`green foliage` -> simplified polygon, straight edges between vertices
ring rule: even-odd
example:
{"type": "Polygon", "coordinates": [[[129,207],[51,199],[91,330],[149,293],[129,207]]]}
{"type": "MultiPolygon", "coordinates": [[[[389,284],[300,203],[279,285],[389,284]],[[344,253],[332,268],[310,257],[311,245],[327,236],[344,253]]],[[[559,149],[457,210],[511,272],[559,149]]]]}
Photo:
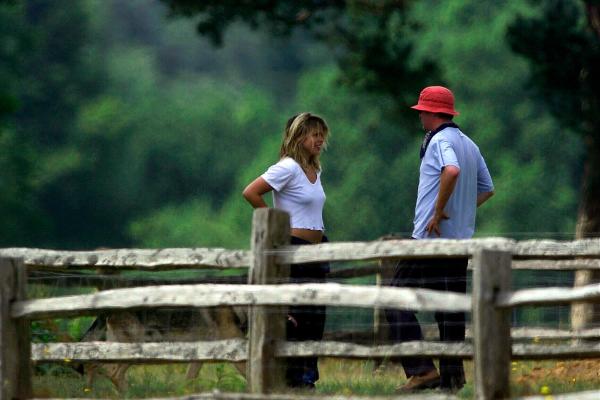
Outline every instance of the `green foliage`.
{"type": "Polygon", "coordinates": [[[154,248],[179,246],[188,247],[206,246],[219,247],[238,236],[231,225],[223,223],[222,219],[214,217],[215,211],[210,205],[199,201],[192,201],[182,205],[164,208],[132,223],[130,230],[133,237],[138,238],[143,245],[154,248]]]}
{"type": "Polygon", "coordinates": [[[584,7],[588,7],[590,14],[598,10],[598,2],[574,0],[546,0],[541,2],[541,9],[538,15],[521,15],[513,21],[508,30],[508,41],[515,52],[522,55],[530,61],[532,86],[544,101],[555,116],[567,126],[576,131],[598,137],[598,125],[589,123],[597,120],[600,104],[598,100],[598,89],[600,85],[600,27],[592,27],[591,16],[589,26],[586,19],[584,7]]]}
{"type": "Polygon", "coordinates": [[[169,5],[173,13],[189,17],[198,16],[197,28],[198,33],[208,36],[214,44],[222,45],[224,33],[235,20],[242,20],[254,29],[265,25],[274,35],[288,35],[297,25],[321,30],[323,25],[334,25],[336,20],[342,18],[342,11],[346,6],[344,1],[315,2],[311,1],[275,1],[246,3],[248,2],[226,3],[216,0],[210,0],[201,2],[186,0],[161,0],[169,5]]]}
{"type": "Polygon", "coordinates": [[[53,342],[57,342],[58,340],[56,332],[52,330],[44,323],[40,321],[32,321],[31,326],[32,338],[34,342],[48,343],[53,342]]]}
{"type": "Polygon", "coordinates": [[[308,32],[316,39],[326,43],[335,53],[338,67],[341,72],[341,80],[352,87],[387,95],[398,106],[396,112],[400,115],[406,115],[410,96],[421,88],[423,84],[435,81],[437,76],[436,64],[431,59],[423,58],[417,61],[413,57],[413,36],[422,29],[422,21],[413,20],[408,12],[410,2],[384,1],[373,3],[357,1],[335,1],[321,2],[280,0],[263,3],[249,3],[239,2],[233,5],[217,1],[196,2],[185,0],[163,0],[174,14],[196,18],[196,26],[199,33],[208,37],[215,44],[222,45],[225,32],[233,21],[241,20],[253,29],[264,28],[274,36],[289,36],[295,32],[308,32]]]}
{"type": "Polygon", "coordinates": [[[10,114],[1,135],[4,164],[2,182],[12,182],[0,199],[12,213],[12,233],[4,243],[77,248],[104,246],[199,246],[248,247],[251,211],[240,195],[245,185],[276,161],[283,123],[291,114],[308,110],[324,116],[332,130],[331,147],[323,156],[323,181],[328,197],[324,215],[331,240],[369,240],[393,232],[407,235],[411,232],[421,134],[416,115],[405,107],[415,101],[422,85],[443,82],[454,89],[461,114],[456,121],[480,146],[494,178],[497,195],[479,211],[479,235],[549,235],[567,238],[574,228],[583,146],[569,129],[559,128],[541,103],[527,95],[527,64],[512,53],[503,36],[517,13],[540,16],[541,10],[518,2],[424,1],[400,6],[385,2],[378,8],[361,2],[313,3],[277,1],[273,9],[231,8],[222,20],[213,19],[224,6],[214,3],[126,1],[83,2],[67,10],[40,0],[0,6],[5,35],[0,73],[19,83],[2,90],[20,102],[19,112],[10,114]],[[219,50],[192,30],[198,19],[166,19],[170,5],[177,15],[201,14],[225,41],[219,50]],[[60,44],[44,35],[76,30],[83,33],[60,44]],[[46,75],[32,69],[36,61],[48,58],[46,75]],[[238,22],[261,22],[254,33],[238,22]],[[51,44],[60,50],[50,54],[51,44]],[[44,127],[53,126],[51,135],[44,127]]]}
{"type": "Polygon", "coordinates": [[[27,143],[18,139],[18,135],[13,131],[0,127],[0,218],[2,222],[2,229],[0,235],[0,245],[5,245],[14,241],[27,242],[31,236],[31,231],[44,227],[45,221],[40,209],[38,200],[33,194],[38,182],[35,169],[33,147],[27,143]]]}
{"type": "Polygon", "coordinates": [[[512,49],[526,58],[529,62],[531,73],[531,88],[539,94],[550,111],[564,127],[582,134],[586,149],[584,173],[582,179],[577,233],[579,237],[597,237],[600,231],[600,209],[597,204],[600,193],[600,122],[598,118],[600,114],[600,100],[598,95],[600,86],[600,27],[598,20],[600,6],[596,0],[548,0],[541,2],[539,15],[521,15],[510,25],[507,36],[512,49]]]}
{"type": "Polygon", "coordinates": [[[16,220],[16,225],[10,222],[0,235],[0,243],[7,245],[31,245],[53,242],[53,237],[61,231],[57,227],[62,219],[63,199],[70,194],[64,192],[63,177],[79,166],[77,151],[68,143],[75,115],[83,102],[95,93],[102,81],[95,66],[86,55],[88,17],[80,6],[67,1],[38,1],[6,2],[0,5],[1,46],[2,60],[0,64],[0,97],[10,99],[2,111],[4,115],[0,121],[2,136],[2,152],[10,166],[1,172],[0,191],[14,197],[11,201],[19,205],[0,209],[0,214],[9,221],[16,220]]]}

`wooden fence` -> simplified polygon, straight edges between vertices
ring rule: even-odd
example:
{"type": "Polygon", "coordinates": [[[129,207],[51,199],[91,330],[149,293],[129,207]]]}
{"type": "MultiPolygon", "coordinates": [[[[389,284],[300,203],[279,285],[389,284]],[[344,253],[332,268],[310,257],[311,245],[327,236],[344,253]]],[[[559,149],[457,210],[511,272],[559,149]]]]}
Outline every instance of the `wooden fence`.
{"type": "MultiPolygon", "coordinates": [[[[477,399],[509,398],[510,361],[515,358],[540,359],[600,357],[600,344],[583,340],[569,345],[549,345],[512,342],[509,313],[512,308],[525,305],[545,305],[600,301],[600,284],[574,288],[552,288],[511,291],[511,268],[558,269],[600,269],[600,240],[592,239],[567,242],[540,240],[518,242],[506,239],[438,240],[398,240],[346,243],[327,243],[310,246],[289,246],[289,215],[278,210],[261,209],[254,212],[250,252],[215,249],[111,250],[78,252],[25,249],[0,249],[0,400],[31,398],[31,361],[60,361],[66,359],[85,362],[138,362],[247,361],[248,394],[205,393],[191,398],[236,399],[299,399],[303,397],[276,393],[282,391],[284,357],[321,356],[355,358],[414,356],[423,355],[474,358],[474,385],[477,399]],[[242,304],[250,307],[248,339],[177,343],[114,343],[102,342],[30,344],[30,321],[35,319],[82,316],[121,310],[167,307],[205,307],[242,304]],[[369,346],[347,342],[331,341],[291,343],[285,341],[284,323],[285,307],[291,305],[317,305],[357,307],[381,309],[394,308],[428,311],[472,312],[472,343],[445,343],[422,341],[369,346]],[[390,260],[427,257],[471,257],[473,295],[445,293],[424,289],[354,286],[334,283],[320,284],[286,284],[290,264],[311,262],[357,260],[382,260],[381,268],[365,272],[385,274],[390,260]],[[24,297],[28,271],[63,271],[93,268],[107,270],[162,270],[180,268],[240,268],[248,266],[248,284],[194,283],[105,290],[95,294],[28,300],[24,297]]],[[[592,330],[584,332],[544,331],[548,337],[572,337],[599,338],[598,332],[592,330]]],[[[576,393],[553,398],[598,398],[600,391],[576,393]]],[[[426,398],[454,398],[440,393],[426,398]]]]}

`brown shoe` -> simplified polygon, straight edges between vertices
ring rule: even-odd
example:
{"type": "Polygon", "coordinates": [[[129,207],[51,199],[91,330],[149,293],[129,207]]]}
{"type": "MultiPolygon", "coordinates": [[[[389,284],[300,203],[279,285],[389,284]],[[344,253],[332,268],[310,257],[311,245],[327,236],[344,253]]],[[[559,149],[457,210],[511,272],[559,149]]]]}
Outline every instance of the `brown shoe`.
{"type": "Polygon", "coordinates": [[[423,374],[411,376],[405,384],[396,388],[395,392],[399,394],[404,393],[408,393],[423,390],[437,388],[440,384],[440,376],[437,370],[433,369],[423,374]]]}

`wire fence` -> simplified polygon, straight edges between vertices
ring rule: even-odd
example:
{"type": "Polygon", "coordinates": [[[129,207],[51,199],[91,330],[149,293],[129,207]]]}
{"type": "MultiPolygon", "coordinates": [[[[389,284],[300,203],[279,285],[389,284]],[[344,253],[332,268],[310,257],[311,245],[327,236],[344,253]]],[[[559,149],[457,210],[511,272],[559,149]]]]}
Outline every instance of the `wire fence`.
{"type": "MultiPolygon", "coordinates": [[[[354,357],[380,360],[419,354],[448,354],[468,358],[473,357],[474,321],[468,320],[467,342],[451,347],[436,347],[429,343],[413,347],[394,344],[381,333],[385,324],[380,311],[385,307],[397,307],[399,299],[413,292],[395,292],[390,303],[380,302],[396,259],[438,255],[445,257],[469,257],[482,247],[514,252],[512,290],[517,292],[529,288],[571,288],[573,284],[573,265],[564,264],[584,257],[588,267],[595,268],[600,254],[598,243],[591,241],[560,243],[554,242],[522,243],[501,239],[478,239],[463,243],[438,241],[417,244],[413,241],[317,245],[314,249],[282,248],[245,251],[226,251],[221,249],[105,250],[94,252],[62,252],[22,249],[0,250],[0,256],[22,257],[29,271],[27,297],[30,303],[22,302],[12,317],[31,319],[30,332],[32,342],[44,345],[33,348],[36,361],[59,361],[76,354],[83,361],[92,362],[94,353],[103,362],[120,360],[126,371],[125,359],[133,362],[166,361],[193,362],[188,374],[197,373],[194,362],[219,359],[240,363],[253,357],[244,348],[253,340],[245,341],[254,317],[248,314],[248,305],[260,310],[271,324],[283,311],[262,305],[285,304],[290,301],[308,301],[306,296],[318,298],[315,302],[328,303],[324,343],[282,345],[271,351],[261,350],[266,358],[315,354],[339,357],[354,357]],[[261,303],[267,287],[256,293],[247,291],[249,281],[255,283],[256,266],[264,262],[274,265],[331,259],[330,281],[350,283],[355,291],[342,287],[327,295],[335,287],[295,288],[292,297],[261,303]],[[118,291],[125,288],[132,288],[154,302],[150,307],[142,299],[120,304],[118,299],[101,297],[104,292],[126,297],[135,292],[118,291]],[[517,263],[540,258],[554,269],[540,271],[524,269],[527,265],[517,263]],[[189,299],[180,304],[172,300],[191,286],[197,291],[195,300],[189,299]],[[233,307],[222,307],[224,300],[202,303],[220,293],[222,285],[231,285],[221,295],[232,301],[233,307]],[[63,314],[78,316],[87,302],[91,305],[83,314],[101,314],[97,317],[58,318],[63,314]],[[198,341],[218,341],[216,345],[205,351],[198,346],[198,341]],[[34,299],[41,299],[37,311],[27,310],[27,304],[36,305],[34,299]],[[123,347],[122,343],[148,343],[140,347],[123,347]],[[70,347],[66,343],[89,342],[88,346],[70,347]],[[115,343],[116,347],[95,344],[102,340],[115,343]],[[161,291],[169,295],[161,301],[156,297],[161,291]],[[566,270],[557,269],[560,262],[570,268],[566,270]],[[155,346],[163,340],[174,345],[155,346]],[[47,302],[56,297],[63,302],[47,302]],[[129,310],[114,314],[115,310],[129,310]],[[361,344],[372,345],[364,349],[361,344]],[[160,354],[169,353],[166,359],[160,354]]],[[[572,339],[574,332],[570,331],[569,305],[510,307],[508,320],[513,329],[513,340],[572,339]],[[520,328],[538,328],[533,336],[520,328]]],[[[269,391],[267,376],[279,374],[280,364],[273,362],[264,364],[259,378],[248,376],[249,382],[267,379],[253,391],[269,391]]],[[[424,305],[419,317],[425,325],[425,340],[436,340],[432,311],[436,306],[424,305]]],[[[525,347],[515,347],[512,354],[518,357],[542,357],[525,347]]],[[[587,357],[600,355],[595,347],[585,346],[580,354],[572,351],[569,356],[587,357]]],[[[598,339],[597,325],[588,326],[587,339],[598,339]]],[[[469,275],[467,293],[472,292],[473,277],[469,275]]],[[[125,377],[125,371],[115,371],[116,376],[125,377]]],[[[449,302],[440,302],[437,307],[448,307],[449,302]]],[[[547,356],[563,357],[559,353],[547,356]]]]}

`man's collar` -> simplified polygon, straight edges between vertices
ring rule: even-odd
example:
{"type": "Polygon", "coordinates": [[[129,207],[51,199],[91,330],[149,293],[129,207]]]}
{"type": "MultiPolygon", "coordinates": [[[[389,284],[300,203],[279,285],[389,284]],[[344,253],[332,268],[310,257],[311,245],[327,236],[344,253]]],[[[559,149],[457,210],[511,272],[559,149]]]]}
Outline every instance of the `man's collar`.
{"type": "Polygon", "coordinates": [[[451,121],[449,122],[447,122],[443,123],[434,130],[431,131],[431,133],[430,137],[431,137],[437,133],[449,127],[455,128],[459,129],[458,125],[451,121]]]}
{"type": "Polygon", "coordinates": [[[434,135],[447,128],[450,127],[459,129],[458,125],[457,125],[453,122],[446,122],[437,127],[435,130],[427,132],[425,135],[422,145],[420,149],[420,158],[422,159],[424,156],[427,148],[430,142],[434,135]]]}

